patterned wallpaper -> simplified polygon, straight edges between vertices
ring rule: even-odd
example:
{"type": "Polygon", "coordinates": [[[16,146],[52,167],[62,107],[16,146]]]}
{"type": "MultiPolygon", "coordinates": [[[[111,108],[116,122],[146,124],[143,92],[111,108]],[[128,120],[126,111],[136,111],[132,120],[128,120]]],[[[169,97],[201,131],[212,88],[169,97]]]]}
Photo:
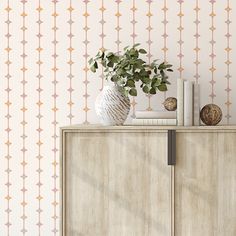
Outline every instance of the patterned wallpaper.
{"type": "Polygon", "coordinates": [[[174,65],[175,72],[169,77],[172,84],[167,93],[154,96],[146,96],[140,93],[138,97],[132,100],[131,117],[136,109],[158,109],[166,96],[176,95],[176,78],[180,77],[198,81],[201,86],[201,104],[216,103],[222,108],[224,115],[222,124],[236,124],[236,112],[236,82],[235,78],[236,74],[234,46],[236,42],[234,32],[236,21],[232,21],[236,16],[236,1],[230,0],[146,0],[83,0],[48,1],[44,0],[0,0],[0,75],[1,79],[0,104],[1,161],[0,166],[0,229],[1,235],[59,235],[59,126],[80,123],[98,123],[94,108],[94,99],[105,84],[102,68],[98,74],[93,74],[88,70],[87,63],[88,58],[96,53],[99,47],[119,52],[125,46],[140,42],[148,52],[146,60],[150,61],[156,58],[168,61],[174,65]]]}

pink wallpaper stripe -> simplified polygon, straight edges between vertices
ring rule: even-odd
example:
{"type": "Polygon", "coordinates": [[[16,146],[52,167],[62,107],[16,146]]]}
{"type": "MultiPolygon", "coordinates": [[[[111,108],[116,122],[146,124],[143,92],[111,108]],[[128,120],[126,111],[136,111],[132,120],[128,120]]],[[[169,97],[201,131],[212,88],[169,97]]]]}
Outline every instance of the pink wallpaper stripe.
{"type": "Polygon", "coordinates": [[[167,61],[167,51],[168,53],[167,42],[168,35],[167,32],[167,24],[168,26],[167,15],[168,10],[167,5],[167,0],[164,0],[163,5],[162,12],[163,10],[163,18],[162,25],[163,23],[164,33],[162,34],[163,40],[163,47],[162,49],[163,53],[164,61],[167,61]]]}
{"type": "Polygon", "coordinates": [[[85,78],[83,82],[85,87],[85,92],[83,96],[84,96],[85,104],[84,109],[83,109],[85,113],[85,117],[84,124],[89,124],[88,119],[88,113],[90,109],[89,110],[88,103],[88,96],[89,98],[88,90],[88,86],[89,82],[88,77],[88,72],[89,70],[87,62],[89,57],[88,52],[88,46],[90,42],[88,40],[88,33],[89,29],[88,24],[88,19],[89,15],[88,10],[88,3],[91,1],[87,0],[84,0],[85,8],[85,12],[83,15],[85,20],[85,24],[83,29],[84,29],[85,36],[85,40],[83,42],[85,46],[85,52],[83,56],[84,58],[84,66],[85,78]]]}
{"type": "MultiPolygon", "coordinates": [[[[104,39],[106,36],[104,33],[104,26],[106,22],[104,19],[104,13],[106,9],[104,6],[104,0],[102,0],[100,9],[99,9],[101,12],[101,20],[99,22],[101,25],[101,34],[99,35],[101,39],[101,46],[100,50],[104,51],[105,50],[104,45],[104,39]]],[[[100,91],[102,91],[104,84],[104,68],[102,67],[100,76],[99,76],[101,79],[101,86],[100,91]]]]}
{"type": "Polygon", "coordinates": [[[132,44],[134,45],[136,42],[137,35],[136,32],[136,26],[138,22],[137,23],[136,16],[136,11],[138,10],[136,6],[136,0],[133,0],[132,2],[132,6],[130,10],[131,10],[132,14],[132,20],[130,22],[132,25],[132,34],[130,35],[132,39],[132,44]]]}
{"type": "MultiPolygon", "coordinates": [[[[168,10],[167,5],[167,0],[164,0],[163,5],[162,12],[163,10],[163,18],[162,25],[163,23],[164,33],[162,34],[163,40],[163,49],[162,47],[163,54],[163,58],[166,63],[167,61],[167,51],[168,53],[167,40],[168,36],[167,31],[167,27],[168,23],[167,18],[167,14],[168,10]]],[[[166,96],[167,92],[164,92],[163,99],[163,103],[166,98],[166,96]]]]}
{"type": "Polygon", "coordinates": [[[43,35],[41,33],[41,24],[43,23],[41,19],[41,11],[43,10],[41,6],[41,0],[38,0],[38,6],[36,10],[38,13],[38,18],[36,22],[38,25],[38,32],[36,36],[38,39],[38,46],[36,50],[38,54],[38,58],[36,62],[38,69],[38,73],[36,76],[38,79],[38,89],[37,87],[36,91],[38,94],[38,100],[36,104],[38,108],[38,113],[36,117],[38,120],[38,126],[36,130],[38,134],[38,140],[36,144],[38,147],[37,155],[36,157],[38,161],[38,170],[37,168],[38,181],[36,184],[38,188],[37,201],[38,199],[38,207],[36,211],[38,215],[38,221],[36,224],[38,227],[38,235],[41,235],[41,228],[42,224],[41,217],[42,212],[41,203],[42,199],[41,190],[42,183],[41,176],[41,172],[43,172],[43,170],[41,167],[41,160],[43,157],[41,153],[41,147],[43,143],[41,139],[41,135],[43,130],[41,126],[41,121],[43,117],[42,114],[41,107],[43,103],[41,99],[41,93],[43,90],[41,86],[41,80],[43,77],[41,71],[41,66],[43,63],[41,59],[41,50],[42,52],[41,43],[41,39],[43,35]]]}
{"type": "MultiPolygon", "coordinates": [[[[148,54],[147,52],[148,63],[152,62],[151,61],[152,56],[151,51],[151,46],[153,42],[151,39],[151,32],[153,29],[151,25],[151,17],[153,16],[151,10],[151,5],[153,1],[152,0],[148,0],[146,1],[148,5],[148,11],[146,15],[148,18],[148,25],[146,29],[148,33],[148,40],[146,42],[148,45],[148,54]]],[[[146,95],[148,99],[148,108],[147,106],[146,110],[150,111],[152,110],[151,103],[151,97],[153,96],[149,95],[146,95]]]]}
{"type": "Polygon", "coordinates": [[[122,29],[120,26],[120,17],[122,16],[120,12],[120,3],[123,1],[119,0],[114,1],[117,3],[117,11],[115,15],[117,20],[117,25],[115,29],[117,32],[117,40],[115,42],[117,46],[117,52],[119,55],[120,51],[120,43],[121,45],[120,36],[120,32],[122,29]]]}
{"type": "MultiPolygon", "coordinates": [[[[136,17],[136,10],[137,12],[136,1],[134,0],[132,2],[132,8],[130,9],[132,12],[132,18],[131,22],[132,26],[132,34],[130,35],[132,39],[132,44],[134,45],[136,42],[136,36],[137,38],[136,30],[136,26],[137,22],[136,17]]],[[[135,107],[137,104],[135,97],[133,97],[131,102],[132,110],[132,116],[134,119],[135,115],[135,107]]]]}
{"type": "Polygon", "coordinates": [[[179,41],[177,42],[179,45],[179,54],[177,56],[179,59],[179,65],[178,69],[179,73],[179,77],[181,78],[183,77],[183,73],[184,69],[183,66],[183,62],[182,60],[184,56],[183,53],[183,47],[184,41],[182,39],[182,33],[184,29],[183,26],[183,19],[184,15],[182,10],[182,6],[184,2],[183,0],[178,0],[179,6],[179,11],[178,15],[179,19],[179,25],[178,29],[179,33],[179,41]]]}
{"type": "Polygon", "coordinates": [[[53,223],[53,227],[52,231],[54,235],[57,235],[58,231],[58,214],[57,210],[58,204],[59,204],[57,200],[58,196],[58,188],[57,184],[58,172],[58,148],[57,144],[58,136],[58,126],[57,115],[58,111],[57,102],[57,97],[59,96],[57,92],[57,85],[59,82],[57,79],[57,72],[59,69],[57,66],[57,60],[58,56],[57,51],[57,43],[58,45],[57,34],[58,29],[57,22],[57,18],[59,14],[57,12],[57,6],[58,0],[52,0],[53,6],[53,11],[52,15],[53,19],[52,18],[53,24],[52,30],[53,32],[53,37],[52,46],[53,44],[52,65],[53,65],[52,70],[53,76],[52,74],[53,94],[52,93],[53,101],[53,105],[52,109],[53,115],[52,128],[53,150],[52,148],[53,158],[52,162],[53,170],[52,168],[53,174],[53,181],[52,198],[53,198],[52,202],[53,210],[52,215],[53,223]]]}
{"type": "Polygon", "coordinates": [[[196,17],[194,22],[195,26],[195,36],[194,34],[195,40],[195,49],[194,47],[195,55],[195,62],[194,60],[195,68],[195,76],[194,74],[195,82],[198,83],[199,81],[200,76],[199,73],[199,63],[200,65],[199,56],[200,49],[199,46],[199,40],[200,36],[199,31],[199,23],[200,25],[199,14],[200,9],[199,6],[199,0],[196,0],[194,11],[195,11],[195,17],[196,17]]]}
{"type": "Polygon", "coordinates": [[[6,164],[6,170],[5,168],[6,176],[6,193],[5,197],[6,203],[7,208],[5,209],[6,217],[6,224],[5,222],[6,230],[6,235],[10,235],[11,219],[11,199],[12,201],[11,192],[11,184],[12,186],[11,179],[11,157],[12,159],[11,152],[11,130],[12,132],[11,123],[11,107],[12,103],[11,98],[11,75],[10,73],[12,61],[11,60],[11,51],[12,49],[10,45],[11,41],[11,36],[10,28],[11,24],[10,13],[11,12],[10,1],[8,0],[7,5],[5,9],[7,13],[7,19],[5,22],[7,31],[5,36],[6,38],[6,54],[7,59],[5,63],[7,72],[5,76],[5,77],[7,81],[7,87],[5,88],[6,94],[6,100],[5,104],[6,108],[6,116],[5,114],[6,126],[5,130],[6,136],[6,143],[5,141],[6,149],[6,153],[5,158],[7,163],[6,164]]]}
{"type": "Polygon", "coordinates": [[[22,136],[21,134],[22,142],[22,150],[21,148],[22,156],[22,163],[21,161],[22,169],[22,176],[21,174],[22,182],[22,189],[21,187],[22,195],[22,203],[21,201],[22,209],[22,213],[21,217],[22,221],[22,227],[21,231],[24,236],[27,232],[27,225],[26,227],[27,221],[26,209],[28,203],[26,202],[27,182],[26,180],[28,176],[27,175],[27,153],[26,138],[27,140],[26,129],[28,123],[26,119],[27,112],[26,101],[27,93],[26,89],[27,79],[27,71],[28,69],[26,63],[26,56],[27,58],[26,49],[27,42],[26,39],[26,33],[27,29],[26,24],[26,15],[27,17],[26,8],[27,0],[22,0],[22,11],[21,15],[22,19],[22,28],[21,26],[22,34],[22,42],[21,40],[22,48],[22,55],[21,53],[22,61],[22,65],[21,69],[22,77],[21,84],[22,82],[22,92],[21,96],[22,100],[22,105],[21,109],[22,113],[22,123],[21,121],[22,129],[22,136]]]}
{"type": "Polygon", "coordinates": [[[215,64],[215,56],[216,58],[215,51],[215,44],[216,42],[214,38],[214,33],[216,29],[214,23],[214,19],[216,15],[215,16],[214,8],[215,0],[210,0],[211,6],[211,11],[210,15],[211,19],[211,27],[209,28],[211,32],[211,42],[210,40],[211,48],[211,54],[209,55],[211,62],[211,66],[209,70],[210,70],[211,74],[211,78],[210,82],[211,86],[211,94],[209,96],[211,99],[211,103],[214,103],[214,98],[216,97],[215,90],[215,82],[216,84],[215,77],[215,69],[216,71],[215,64]]]}
{"type": "Polygon", "coordinates": [[[74,9],[72,6],[72,0],[69,1],[69,6],[67,10],[69,11],[69,19],[67,22],[69,26],[69,33],[67,36],[69,40],[69,46],[67,50],[68,50],[69,54],[69,59],[67,62],[67,63],[69,66],[69,73],[67,76],[67,77],[69,80],[69,87],[67,90],[69,93],[69,100],[67,104],[69,107],[69,113],[67,116],[69,120],[69,122],[71,125],[74,117],[74,116],[72,111],[74,103],[72,99],[74,89],[73,88],[73,84],[72,84],[74,76],[72,72],[73,70],[73,66],[74,62],[72,59],[73,55],[73,51],[74,49],[72,44],[74,35],[72,31],[73,29],[73,24],[74,22],[72,18],[72,14],[74,9]]]}
{"type": "Polygon", "coordinates": [[[227,31],[227,32],[225,36],[226,38],[226,49],[225,47],[226,55],[226,62],[225,60],[226,68],[226,73],[225,77],[227,81],[227,86],[225,90],[226,92],[227,100],[225,103],[227,111],[227,113],[225,116],[227,120],[227,124],[229,124],[231,117],[231,108],[232,104],[231,99],[231,94],[232,88],[231,90],[231,85],[230,81],[232,77],[230,73],[231,73],[230,69],[231,69],[230,67],[232,63],[231,59],[231,38],[232,36],[230,32],[230,27],[231,23],[232,23],[230,19],[231,14],[230,0],[227,0],[227,5],[225,9],[227,17],[226,22],[225,20],[227,31]]]}

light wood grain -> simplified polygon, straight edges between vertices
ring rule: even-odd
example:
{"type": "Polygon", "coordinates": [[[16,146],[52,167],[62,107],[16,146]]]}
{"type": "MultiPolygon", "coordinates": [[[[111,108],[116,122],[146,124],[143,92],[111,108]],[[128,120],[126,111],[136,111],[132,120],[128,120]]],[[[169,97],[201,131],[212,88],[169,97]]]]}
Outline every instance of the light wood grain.
{"type": "Polygon", "coordinates": [[[154,133],[144,132],[124,132],[120,133],[112,132],[95,132],[91,133],[81,132],[66,132],[63,147],[64,151],[63,160],[63,204],[63,226],[64,236],[171,236],[171,167],[167,165],[167,132],[154,133]]]}
{"type": "Polygon", "coordinates": [[[175,236],[236,236],[236,145],[236,133],[177,133],[177,163],[175,168],[175,236]]]}
{"type": "Polygon", "coordinates": [[[165,132],[168,130],[173,129],[177,131],[178,132],[235,132],[236,130],[236,125],[226,126],[216,125],[218,126],[203,126],[205,125],[199,126],[191,126],[187,127],[183,126],[136,126],[132,125],[114,126],[91,125],[90,125],[73,125],[69,126],[65,126],[60,129],[65,130],[77,132],[77,131],[84,132],[99,132],[97,131],[104,132],[125,132],[130,131],[135,132],[135,131],[139,132],[144,130],[148,132],[165,132]]]}
{"type": "Polygon", "coordinates": [[[154,235],[177,236],[236,236],[236,132],[235,126],[199,127],[180,127],[176,128],[177,138],[177,160],[175,168],[167,166],[167,127],[148,126],[136,127],[125,126],[119,127],[83,126],[71,126],[61,128],[61,136],[62,210],[62,231],[64,236],[150,236],[154,235]]]}

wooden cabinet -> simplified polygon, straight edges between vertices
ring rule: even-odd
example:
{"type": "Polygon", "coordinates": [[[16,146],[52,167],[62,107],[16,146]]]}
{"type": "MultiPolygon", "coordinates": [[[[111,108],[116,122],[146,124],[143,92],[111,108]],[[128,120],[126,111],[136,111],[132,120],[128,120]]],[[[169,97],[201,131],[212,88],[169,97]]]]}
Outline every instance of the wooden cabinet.
{"type": "Polygon", "coordinates": [[[174,203],[175,207],[175,235],[180,236],[197,236],[201,235],[218,236],[236,236],[236,132],[220,132],[205,132],[177,133],[177,156],[174,181],[175,185],[175,199],[174,203]]]}
{"type": "Polygon", "coordinates": [[[236,129],[223,128],[193,128],[189,129],[176,127],[176,166],[167,165],[168,129],[169,127],[133,127],[125,126],[121,127],[71,126],[61,129],[61,182],[62,196],[61,200],[62,212],[61,232],[63,236],[193,236],[197,235],[212,236],[236,236],[236,129]]]}
{"type": "Polygon", "coordinates": [[[163,131],[119,129],[95,129],[73,130],[62,133],[64,134],[63,144],[63,204],[64,222],[63,227],[64,235],[69,236],[155,236],[165,236],[170,235],[171,213],[171,169],[167,164],[167,132],[163,131]]]}

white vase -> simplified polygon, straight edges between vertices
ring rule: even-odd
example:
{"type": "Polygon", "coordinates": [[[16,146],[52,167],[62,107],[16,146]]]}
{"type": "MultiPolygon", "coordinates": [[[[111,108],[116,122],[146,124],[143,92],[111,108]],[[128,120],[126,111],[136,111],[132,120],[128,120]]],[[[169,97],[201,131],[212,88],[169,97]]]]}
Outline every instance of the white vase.
{"type": "Polygon", "coordinates": [[[95,103],[95,108],[98,118],[99,116],[100,122],[104,125],[123,125],[129,113],[130,109],[130,99],[123,94],[119,91],[119,87],[114,85],[115,86],[105,86],[98,96],[95,103]]]}

